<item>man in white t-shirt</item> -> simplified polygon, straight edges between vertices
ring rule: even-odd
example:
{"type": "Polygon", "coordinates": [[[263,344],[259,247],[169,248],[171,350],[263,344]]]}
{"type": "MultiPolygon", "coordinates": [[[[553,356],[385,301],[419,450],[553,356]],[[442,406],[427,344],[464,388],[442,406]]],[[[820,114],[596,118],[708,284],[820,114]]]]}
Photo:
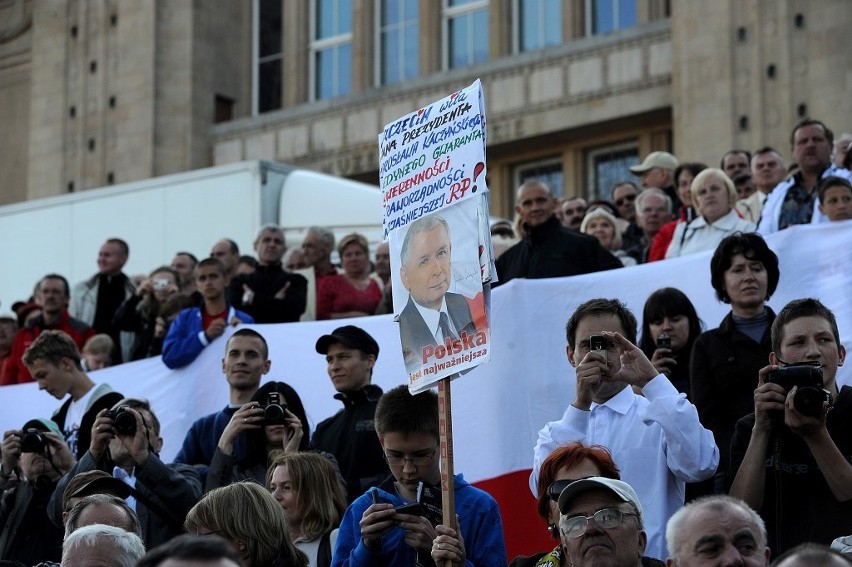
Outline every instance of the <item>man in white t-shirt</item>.
{"type": "Polygon", "coordinates": [[[78,459],[88,450],[91,439],[91,428],[98,413],[103,409],[108,409],[123,398],[121,394],[113,391],[109,385],[105,384],[96,385],[82,369],[80,352],[73,340],[62,331],[44,331],[24,353],[23,360],[41,390],[46,390],[57,399],[62,400],[67,394],[71,395],[52,416],[53,421],[57,423],[72,451],[78,459]]]}

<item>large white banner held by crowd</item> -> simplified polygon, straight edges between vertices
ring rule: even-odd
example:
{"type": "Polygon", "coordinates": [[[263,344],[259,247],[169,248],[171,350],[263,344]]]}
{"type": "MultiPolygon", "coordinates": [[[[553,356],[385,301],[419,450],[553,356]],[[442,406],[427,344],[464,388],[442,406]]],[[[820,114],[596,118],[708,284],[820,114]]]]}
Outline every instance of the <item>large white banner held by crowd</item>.
{"type": "MultiPolygon", "coordinates": [[[[565,356],[564,324],[574,307],[593,297],[621,298],[639,317],[647,295],[664,285],[679,288],[692,299],[706,328],[715,328],[729,309],[714,298],[709,271],[710,252],[646,265],[574,277],[546,280],[514,280],[492,292],[492,363],[474,369],[453,387],[456,469],[494,493],[504,513],[508,547],[518,552],[525,547],[518,538],[531,531],[544,533],[526,484],[537,431],[545,422],[559,418],[574,396],[574,373],[565,356]]],[[[375,337],[382,348],[374,370],[374,382],[386,389],[408,381],[397,328],[390,315],[351,320],[254,326],[269,342],[272,365],[268,380],[285,380],[300,393],[312,425],[341,409],[325,368],[324,357],[314,351],[315,339],[340,325],[351,323],[361,326],[375,337]]],[[[163,425],[164,459],[170,460],[176,453],[189,426],[198,417],[221,409],[228,403],[227,387],[220,367],[226,338],[215,340],[192,365],[177,371],[168,370],[157,357],[92,373],[95,382],[108,382],[122,394],[148,398],[163,425]]],[[[780,257],[781,283],[768,304],[777,311],[791,299],[816,296],[836,313],[843,342],[852,350],[852,221],[789,228],[766,239],[780,257]]],[[[34,384],[0,387],[0,429],[20,428],[29,418],[49,416],[61,404],[34,384]]],[[[839,384],[852,384],[851,364],[840,368],[839,384]]]]}

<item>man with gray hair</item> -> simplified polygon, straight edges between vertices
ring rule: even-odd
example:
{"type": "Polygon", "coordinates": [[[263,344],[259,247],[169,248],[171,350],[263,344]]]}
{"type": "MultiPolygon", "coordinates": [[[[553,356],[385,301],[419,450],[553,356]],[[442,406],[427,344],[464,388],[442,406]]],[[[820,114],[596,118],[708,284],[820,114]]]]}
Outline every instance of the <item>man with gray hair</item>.
{"type": "Polygon", "coordinates": [[[303,276],[285,271],[282,264],[282,258],[286,250],[284,235],[282,229],[276,225],[265,225],[260,230],[254,243],[254,247],[258,260],[257,270],[249,274],[240,274],[232,279],[229,288],[229,297],[231,305],[236,309],[246,312],[258,323],[297,322],[306,308],[307,281],[303,276]]]}
{"type": "Polygon", "coordinates": [[[766,544],[767,536],[765,525],[761,517],[743,501],[727,495],[711,495],[692,501],[675,513],[668,521],[666,531],[669,555],[666,561],[667,567],[692,567],[737,565],[752,567],[765,567],[769,565],[770,551],[766,544]]]}
{"type": "Polygon", "coordinates": [[[639,263],[646,263],[648,259],[648,254],[653,240],[662,226],[673,219],[673,201],[663,190],[655,188],[649,188],[642,191],[635,200],[636,218],[636,223],[642,231],[642,236],[639,242],[625,251],[639,263]]]}
{"type": "Polygon", "coordinates": [[[409,292],[409,299],[399,318],[402,347],[407,370],[411,373],[426,363],[425,351],[432,350],[446,341],[474,335],[476,330],[467,300],[463,295],[448,292],[452,279],[451,255],[452,247],[448,224],[440,215],[432,214],[421,218],[410,224],[401,247],[401,259],[400,278],[403,285],[409,292]]]}
{"type": "Polygon", "coordinates": [[[603,477],[590,477],[572,482],[559,494],[558,505],[561,514],[559,524],[562,546],[567,556],[565,564],[575,567],[634,567],[662,565],[660,561],[645,557],[644,553],[647,543],[647,536],[644,530],[642,506],[636,493],[630,485],[622,481],[603,477]]]}
{"type": "Polygon", "coordinates": [[[312,321],[316,319],[316,304],[320,280],[328,276],[337,274],[337,270],[331,261],[331,256],[335,243],[335,237],[332,231],[323,227],[313,226],[307,230],[301,246],[298,250],[306,267],[296,270],[291,270],[307,279],[307,293],[306,308],[300,319],[302,321],[312,321]]]}
{"type": "Polygon", "coordinates": [[[99,493],[85,496],[76,503],[65,518],[65,539],[74,532],[83,527],[96,524],[113,526],[142,537],[142,528],[138,516],[125,500],[112,494],[99,493]]]}
{"type": "Polygon", "coordinates": [[[132,567],[145,555],[145,546],[139,537],[120,528],[98,524],[79,528],[67,537],[63,543],[62,562],[62,567],[90,567],[94,565],[101,567],[132,567]]]}

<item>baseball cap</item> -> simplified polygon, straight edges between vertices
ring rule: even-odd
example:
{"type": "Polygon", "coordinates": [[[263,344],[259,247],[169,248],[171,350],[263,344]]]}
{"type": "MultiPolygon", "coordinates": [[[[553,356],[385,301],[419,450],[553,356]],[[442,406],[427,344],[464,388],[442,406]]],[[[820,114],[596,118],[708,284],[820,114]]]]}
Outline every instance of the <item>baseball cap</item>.
{"type": "Polygon", "coordinates": [[[111,494],[123,499],[126,499],[131,493],[131,489],[129,485],[101,470],[93,470],[80,473],[73,477],[69,482],[63,494],[63,503],[67,503],[71,498],[80,498],[94,494],[111,494]]]}
{"type": "Polygon", "coordinates": [[[641,164],[629,168],[631,172],[638,175],[646,172],[654,168],[662,168],[670,170],[678,168],[679,162],[675,156],[668,152],[662,151],[656,151],[649,154],[641,164]]]}
{"type": "Polygon", "coordinates": [[[316,347],[316,351],[320,354],[327,354],[329,347],[334,343],[340,343],[349,348],[355,348],[369,355],[374,355],[377,359],[379,352],[379,346],[373,337],[361,328],[351,325],[336,328],[331,334],[322,336],[317,340],[316,347]]]}
{"type": "Polygon", "coordinates": [[[37,418],[29,420],[25,423],[22,429],[24,432],[28,429],[33,428],[43,432],[49,432],[57,434],[64,440],[64,437],[58,425],[52,420],[44,418],[37,418]]]}
{"type": "Polygon", "coordinates": [[[620,499],[625,502],[631,503],[636,509],[641,521],[643,515],[642,508],[637,495],[632,487],[628,484],[622,481],[603,477],[591,477],[575,481],[568,485],[561,493],[558,500],[558,505],[560,512],[564,514],[572,500],[578,495],[586,491],[603,488],[613,493],[620,499]]]}

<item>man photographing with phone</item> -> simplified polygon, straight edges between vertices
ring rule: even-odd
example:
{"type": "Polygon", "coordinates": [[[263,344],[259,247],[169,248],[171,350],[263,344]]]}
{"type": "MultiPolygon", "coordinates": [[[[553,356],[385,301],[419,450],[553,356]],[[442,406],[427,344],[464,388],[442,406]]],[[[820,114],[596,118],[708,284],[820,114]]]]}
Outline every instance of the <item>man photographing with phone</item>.
{"type": "Polygon", "coordinates": [[[835,315],[817,299],[799,299],[789,303],[780,311],[771,328],[772,351],[769,357],[770,364],[759,371],[757,388],[754,394],[754,413],[740,419],[736,426],[731,446],[733,484],[730,494],[744,500],[765,519],[769,546],[776,555],[803,542],[830,543],[834,538],[852,533],[852,387],[846,386],[839,390],[836,383],[837,369],[844,363],[846,351],[840,340],[835,315]]]}
{"type": "Polygon", "coordinates": [[[701,426],[695,407],[674,387],[665,375],[658,372],[645,355],[636,345],[637,321],[624,304],[615,299],[592,299],[579,306],[571,316],[566,326],[568,360],[576,370],[576,392],[574,400],[559,420],[547,423],[538,435],[530,484],[533,494],[537,496],[536,484],[541,463],[556,448],[569,442],[578,441],[588,445],[602,445],[609,450],[625,481],[636,490],[644,510],[643,519],[648,541],[645,555],[662,560],[666,559],[665,526],[668,518],[684,504],[685,483],[702,481],[714,474],[719,461],[719,453],[711,432],[701,426]],[[643,395],[635,394],[632,387],[640,388],[643,395]]]}
{"type": "MultiPolygon", "coordinates": [[[[445,542],[448,530],[437,524],[441,521],[441,507],[438,405],[437,395],[430,390],[412,396],[404,385],[386,392],[378,401],[374,419],[376,431],[392,475],[378,487],[371,488],[350,505],[342,519],[331,567],[360,567],[432,565],[433,542],[441,534],[445,542]]],[[[463,566],[467,562],[478,567],[501,567],[507,565],[500,513],[495,500],[485,492],[472,486],[458,473],[454,478],[455,504],[459,534],[451,529],[452,541],[442,544],[455,551],[454,558],[463,566]]]]}

